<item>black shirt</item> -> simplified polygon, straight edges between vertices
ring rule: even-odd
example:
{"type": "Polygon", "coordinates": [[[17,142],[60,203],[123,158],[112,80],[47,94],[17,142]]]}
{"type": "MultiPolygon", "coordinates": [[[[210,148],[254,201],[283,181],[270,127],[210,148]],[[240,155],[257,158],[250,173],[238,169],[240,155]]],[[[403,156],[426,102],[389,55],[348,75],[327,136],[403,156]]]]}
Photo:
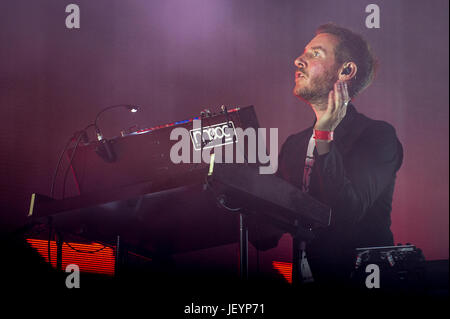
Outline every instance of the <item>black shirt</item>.
{"type": "MultiPolygon", "coordinates": [[[[311,258],[323,258],[336,261],[354,248],[393,244],[393,236],[390,229],[391,221],[390,217],[396,174],[402,163],[403,157],[403,150],[393,127],[388,123],[371,119],[357,112],[353,105],[349,103],[346,115],[335,130],[330,152],[319,156],[315,149],[314,153],[315,161],[311,177],[309,194],[328,205],[332,208],[332,218],[330,227],[315,230],[316,238],[308,245],[308,253],[311,258]]],[[[279,158],[278,175],[301,189],[306,153],[309,141],[313,131],[313,126],[301,132],[290,136],[282,147],[279,158]]]]}

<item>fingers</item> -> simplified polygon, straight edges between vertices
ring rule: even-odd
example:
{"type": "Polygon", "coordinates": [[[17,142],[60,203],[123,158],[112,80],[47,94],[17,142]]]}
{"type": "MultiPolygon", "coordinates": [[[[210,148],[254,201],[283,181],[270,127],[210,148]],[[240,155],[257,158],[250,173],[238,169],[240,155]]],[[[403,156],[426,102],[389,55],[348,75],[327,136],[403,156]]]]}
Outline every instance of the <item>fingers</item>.
{"type": "Polygon", "coordinates": [[[337,127],[346,114],[347,109],[347,105],[350,100],[348,92],[348,88],[345,82],[338,81],[334,84],[334,88],[329,92],[328,97],[328,104],[327,109],[325,113],[316,124],[315,129],[321,130],[332,131],[337,127]]]}
{"type": "Polygon", "coordinates": [[[348,88],[346,82],[338,81],[337,81],[334,86],[334,100],[332,104],[334,104],[333,114],[334,112],[336,116],[336,117],[340,119],[341,119],[345,116],[347,108],[347,105],[350,99],[349,96],[348,92],[348,88]]]}
{"type": "Polygon", "coordinates": [[[334,99],[335,111],[338,111],[340,108],[343,102],[342,101],[342,82],[338,81],[334,84],[334,99]]]}
{"type": "Polygon", "coordinates": [[[327,111],[329,112],[333,112],[334,110],[334,92],[332,89],[329,93],[328,98],[328,106],[327,111]]]}
{"type": "Polygon", "coordinates": [[[344,98],[343,99],[346,105],[350,100],[350,99],[349,95],[347,82],[343,82],[343,94],[344,98]]]}
{"type": "Polygon", "coordinates": [[[328,105],[327,112],[331,114],[340,114],[342,111],[345,116],[347,104],[350,100],[348,91],[347,82],[337,81],[334,85],[334,89],[329,92],[328,99],[328,105]]]}

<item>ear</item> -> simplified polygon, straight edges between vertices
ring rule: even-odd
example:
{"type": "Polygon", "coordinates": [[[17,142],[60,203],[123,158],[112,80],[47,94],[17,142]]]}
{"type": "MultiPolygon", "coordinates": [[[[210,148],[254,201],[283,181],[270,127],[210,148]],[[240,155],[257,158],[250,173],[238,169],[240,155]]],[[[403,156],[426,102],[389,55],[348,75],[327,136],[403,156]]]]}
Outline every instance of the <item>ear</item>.
{"type": "Polygon", "coordinates": [[[353,62],[345,62],[339,70],[338,79],[342,81],[348,81],[356,76],[357,70],[357,65],[353,62]]]}

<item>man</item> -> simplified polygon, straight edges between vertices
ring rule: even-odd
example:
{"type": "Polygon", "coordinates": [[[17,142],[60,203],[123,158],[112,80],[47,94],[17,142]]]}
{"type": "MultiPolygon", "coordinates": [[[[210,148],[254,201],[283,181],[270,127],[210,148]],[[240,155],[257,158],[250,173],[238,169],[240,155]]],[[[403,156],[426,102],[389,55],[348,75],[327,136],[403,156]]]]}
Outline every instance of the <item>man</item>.
{"type": "Polygon", "coordinates": [[[314,279],[319,282],[349,276],[353,261],[352,254],[355,248],[360,247],[393,245],[393,238],[390,228],[390,216],[396,173],[401,165],[403,157],[402,147],[396,136],[394,128],[386,122],[373,120],[357,112],[351,101],[356,95],[369,86],[374,76],[376,62],[366,41],[360,36],[347,29],[331,24],[318,27],[315,37],[307,45],[302,55],[295,59],[296,68],[294,94],[311,106],[316,118],[313,126],[288,138],[284,144],[280,154],[278,174],[282,177],[332,208],[332,220],[331,227],[315,230],[316,238],[308,244],[306,251],[314,279]]]}

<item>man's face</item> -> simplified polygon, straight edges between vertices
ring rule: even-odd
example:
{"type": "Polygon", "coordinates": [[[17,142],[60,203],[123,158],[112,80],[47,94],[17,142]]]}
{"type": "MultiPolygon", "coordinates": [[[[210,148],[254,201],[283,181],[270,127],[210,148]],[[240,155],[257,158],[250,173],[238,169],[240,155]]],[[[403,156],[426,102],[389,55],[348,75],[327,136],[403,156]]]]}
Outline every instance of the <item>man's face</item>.
{"type": "Polygon", "coordinates": [[[326,33],[322,33],[313,38],[307,45],[303,54],[297,58],[294,62],[297,68],[295,75],[295,86],[293,90],[293,94],[311,103],[327,101],[329,91],[333,90],[333,85],[338,79],[338,71],[339,67],[335,60],[335,48],[338,44],[338,40],[334,35],[326,33]]]}

